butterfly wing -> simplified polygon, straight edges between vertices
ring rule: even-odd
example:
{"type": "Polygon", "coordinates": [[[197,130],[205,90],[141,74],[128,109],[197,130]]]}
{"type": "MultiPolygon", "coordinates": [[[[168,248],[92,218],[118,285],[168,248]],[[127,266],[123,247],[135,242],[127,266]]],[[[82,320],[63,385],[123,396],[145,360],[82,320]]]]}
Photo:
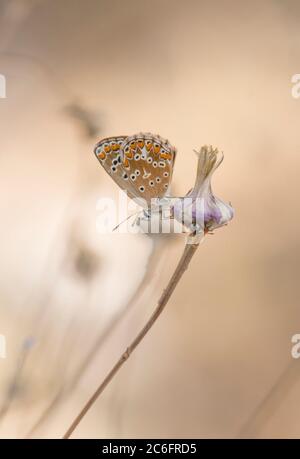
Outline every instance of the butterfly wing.
{"type": "Polygon", "coordinates": [[[144,133],[132,136],[125,139],[122,145],[122,164],[124,168],[128,173],[129,181],[135,188],[137,196],[144,198],[149,206],[152,198],[163,198],[168,192],[171,180],[176,154],[176,149],[170,145],[168,141],[158,136],[153,135],[149,133],[145,134],[144,133]]]}
{"type": "Polygon", "coordinates": [[[98,159],[106,171],[123,190],[127,192],[130,198],[141,198],[146,201],[146,206],[150,206],[152,198],[162,198],[167,194],[172,176],[173,168],[176,155],[176,149],[170,145],[168,141],[160,137],[148,133],[146,134],[138,134],[130,137],[124,136],[112,137],[101,140],[96,146],[94,151],[98,159]]]}
{"type": "Polygon", "coordinates": [[[116,137],[111,137],[103,139],[97,143],[94,149],[95,154],[100,163],[106,171],[113,179],[121,189],[127,192],[130,198],[134,198],[136,193],[134,188],[128,182],[128,174],[124,168],[122,164],[122,145],[127,136],[118,136],[116,137]]]}

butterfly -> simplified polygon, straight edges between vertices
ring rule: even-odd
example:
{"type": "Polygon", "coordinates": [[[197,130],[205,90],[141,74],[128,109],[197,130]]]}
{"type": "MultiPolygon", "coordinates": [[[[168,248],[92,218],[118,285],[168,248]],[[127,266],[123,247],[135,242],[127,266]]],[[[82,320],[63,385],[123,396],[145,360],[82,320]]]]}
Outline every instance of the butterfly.
{"type": "Polygon", "coordinates": [[[165,197],[169,193],[170,186],[176,154],[176,149],[166,140],[157,135],[149,133],[141,133],[131,136],[121,136],[105,138],[96,144],[94,152],[100,163],[122,190],[126,191],[130,198],[142,199],[143,207],[150,208],[152,199],[160,199],[165,197]]]}

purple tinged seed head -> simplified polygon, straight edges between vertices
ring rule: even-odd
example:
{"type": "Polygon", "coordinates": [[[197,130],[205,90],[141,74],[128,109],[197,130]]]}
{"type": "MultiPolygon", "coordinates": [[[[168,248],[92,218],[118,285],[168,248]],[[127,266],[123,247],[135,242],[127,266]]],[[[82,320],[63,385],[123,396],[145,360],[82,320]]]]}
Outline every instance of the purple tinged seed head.
{"type": "Polygon", "coordinates": [[[219,153],[217,149],[214,149],[210,146],[205,146],[201,148],[200,152],[196,152],[198,159],[197,175],[194,187],[185,197],[176,199],[173,208],[174,218],[181,223],[190,231],[202,232],[204,233],[210,231],[227,224],[234,216],[234,211],[231,205],[222,201],[213,194],[211,187],[211,180],[213,173],[221,163],[224,156],[218,157],[219,153]]]}

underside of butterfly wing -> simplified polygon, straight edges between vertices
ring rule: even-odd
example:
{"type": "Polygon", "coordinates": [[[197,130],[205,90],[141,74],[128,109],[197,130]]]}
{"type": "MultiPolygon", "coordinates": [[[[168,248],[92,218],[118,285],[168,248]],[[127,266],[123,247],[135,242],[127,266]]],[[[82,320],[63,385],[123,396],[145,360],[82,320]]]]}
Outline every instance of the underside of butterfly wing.
{"type": "Polygon", "coordinates": [[[125,139],[122,145],[122,164],[128,175],[128,180],[135,188],[137,195],[146,200],[149,206],[152,198],[163,198],[168,192],[172,175],[174,163],[176,155],[176,149],[170,145],[168,141],[156,135],[144,133],[132,136],[125,139]]]}
{"type": "Polygon", "coordinates": [[[106,171],[113,179],[118,185],[122,189],[127,192],[130,198],[135,197],[135,189],[128,182],[128,174],[123,166],[122,161],[123,156],[122,151],[122,145],[125,140],[128,136],[118,136],[116,137],[112,137],[106,138],[100,141],[95,147],[94,152],[96,156],[100,163],[106,171]]]}
{"type": "Polygon", "coordinates": [[[148,207],[151,205],[151,199],[159,198],[163,198],[168,192],[172,176],[173,168],[176,155],[176,149],[170,145],[168,141],[159,136],[148,133],[143,133],[132,136],[120,136],[107,138],[100,141],[95,148],[95,154],[99,161],[106,171],[123,190],[127,192],[130,198],[141,198],[145,201],[139,204],[148,207]]]}

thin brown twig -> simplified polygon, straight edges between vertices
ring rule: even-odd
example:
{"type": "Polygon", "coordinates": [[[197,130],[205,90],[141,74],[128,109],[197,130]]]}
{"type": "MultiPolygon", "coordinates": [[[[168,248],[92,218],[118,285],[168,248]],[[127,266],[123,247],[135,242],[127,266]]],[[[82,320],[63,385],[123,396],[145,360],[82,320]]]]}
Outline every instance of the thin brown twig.
{"type": "Polygon", "coordinates": [[[194,243],[186,243],[183,253],[173,274],[167,286],[163,292],[153,313],[147,322],[124,352],[97,389],[70,426],[63,437],[65,439],[69,439],[76,428],[83,418],[100,395],[113,379],[117,373],[146,335],[152,327],[164,309],[182,276],[187,269],[191,260],[199,245],[198,241],[194,243]]]}

